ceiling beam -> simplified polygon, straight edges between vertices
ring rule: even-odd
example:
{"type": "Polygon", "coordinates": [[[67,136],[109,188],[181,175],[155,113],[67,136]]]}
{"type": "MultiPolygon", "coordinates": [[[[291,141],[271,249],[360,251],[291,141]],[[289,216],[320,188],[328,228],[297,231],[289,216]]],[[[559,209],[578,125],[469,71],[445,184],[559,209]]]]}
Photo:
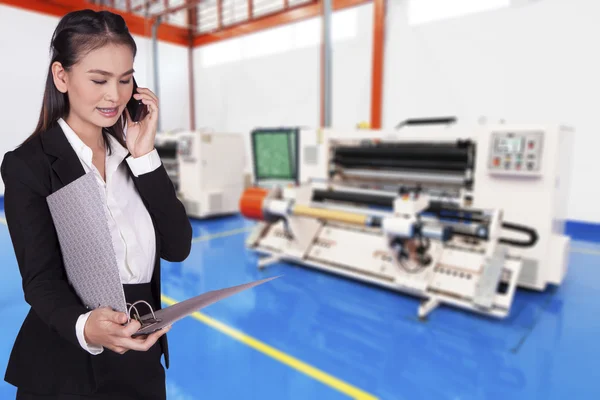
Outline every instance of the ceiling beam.
{"type": "MultiPolygon", "coordinates": [[[[245,21],[229,26],[218,31],[201,34],[196,37],[194,41],[194,47],[201,46],[236,37],[279,26],[290,23],[297,22],[307,19],[320,16],[321,14],[321,6],[320,1],[316,0],[310,3],[291,7],[286,11],[278,12],[267,16],[255,17],[250,21],[245,21]]],[[[371,2],[373,0],[333,0],[333,10],[335,11],[371,2]]]]}
{"type": "MultiPolygon", "coordinates": [[[[105,6],[94,4],[84,0],[30,0],[26,1],[20,0],[0,0],[0,4],[3,4],[35,12],[56,16],[60,18],[70,12],[85,9],[92,9],[97,11],[104,10],[108,10],[120,14],[124,19],[131,33],[137,35],[150,38],[152,21],[141,16],[105,6]]],[[[189,37],[187,29],[171,25],[161,24],[158,31],[158,39],[162,41],[185,46],[189,46],[189,37]]]]}

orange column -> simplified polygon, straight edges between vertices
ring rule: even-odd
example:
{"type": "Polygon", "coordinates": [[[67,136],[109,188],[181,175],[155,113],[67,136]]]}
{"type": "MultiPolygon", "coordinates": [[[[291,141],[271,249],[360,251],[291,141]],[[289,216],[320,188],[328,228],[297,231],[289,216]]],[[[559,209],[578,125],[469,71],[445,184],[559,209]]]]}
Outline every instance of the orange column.
{"type": "Polygon", "coordinates": [[[382,112],[383,92],[384,56],[385,26],[386,0],[373,0],[374,11],[373,38],[372,80],[371,103],[371,129],[381,129],[382,112]]]}

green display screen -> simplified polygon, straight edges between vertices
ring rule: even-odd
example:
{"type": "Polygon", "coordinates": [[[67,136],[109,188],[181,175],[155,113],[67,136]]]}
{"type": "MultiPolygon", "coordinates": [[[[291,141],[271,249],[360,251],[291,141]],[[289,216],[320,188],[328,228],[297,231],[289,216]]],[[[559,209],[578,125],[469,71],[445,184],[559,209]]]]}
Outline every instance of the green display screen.
{"type": "Polygon", "coordinates": [[[296,180],[297,173],[296,168],[297,157],[296,140],[296,129],[276,131],[272,130],[263,131],[257,130],[252,133],[256,179],[264,180],[272,179],[281,180],[296,180]]]}

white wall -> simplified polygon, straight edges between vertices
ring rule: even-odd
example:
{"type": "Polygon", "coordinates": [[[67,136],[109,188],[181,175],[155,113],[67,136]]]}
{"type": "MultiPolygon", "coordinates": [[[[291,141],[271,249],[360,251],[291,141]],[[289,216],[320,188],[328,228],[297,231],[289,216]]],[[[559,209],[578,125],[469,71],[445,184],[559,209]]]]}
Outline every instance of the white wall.
{"type": "MultiPolygon", "coordinates": [[[[13,149],[25,139],[35,128],[39,114],[49,59],[49,47],[52,34],[60,18],[0,5],[0,52],[3,56],[0,65],[0,125],[3,129],[0,133],[0,156],[13,149]]],[[[183,128],[189,129],[188,52],[185,47],[159,42],[159,65],[161,113],[163,130],[183,128]]],[[[138,47],[138,54],[135,61],[136,79],[139,85],[153,89],[152,60],[152,47],[150,39],[134,36],[138,47]]],[[[4,184],[0,179],[0,193],[4,193],[4,184]]]]}
{"type": "Polygon", "coordinates": [[[514,121],[565,123],[576,127],[575,150],[568,215],[569,219],[600,222],[600,187],[596,178],[599,168],[596,162],[600,143],[597,95],[600,91],[600,56],[595,46],[600,36],[600,2],[593,0],[540,0],[527,6],[510,8],[409,27],[406,1],[390,0],[387,19],[388,25],[385,53],[384,128],[392,128],[400,121],[409,117],[440,115],[455,115],[461,120],[473,121],[483,115],[514,121]]]}
{"type": "MultiPolygon", "coordinates": [[[[194,63],[196,103],[196,124],[198,128],[204,127],[218,131],[239,132],[245,134],[248,140],[250,131],[258,127],[295,126],[317,126],[320,122],[320,49],[321,27],[319,18],[308,20],[194,49],[194,63]]],[[[370,104],[372,4],[336,12],[332,21],[333,38],[332,81],[332,123],[337,126],[352,127],[361,121],[370,119],[370,104]]],[[[247,140],[248,156],[251,151],[247,140]]]]}

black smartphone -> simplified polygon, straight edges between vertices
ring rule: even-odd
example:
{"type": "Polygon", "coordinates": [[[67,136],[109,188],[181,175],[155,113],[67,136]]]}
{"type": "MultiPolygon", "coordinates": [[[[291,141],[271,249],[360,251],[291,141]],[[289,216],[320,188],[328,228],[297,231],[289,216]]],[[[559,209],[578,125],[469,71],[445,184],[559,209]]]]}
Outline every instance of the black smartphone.
{"type": "Polygon", "coordinates": [[[137,93],[137,89],[138,87],[134,77],[132,77],[133,81],[133,89],[132,96],[128,102],[126,107],[133,122],[138,122],[144,118],[147,113],[147,108],[142,101],[134,98],[133,95],[137,93]]]}

